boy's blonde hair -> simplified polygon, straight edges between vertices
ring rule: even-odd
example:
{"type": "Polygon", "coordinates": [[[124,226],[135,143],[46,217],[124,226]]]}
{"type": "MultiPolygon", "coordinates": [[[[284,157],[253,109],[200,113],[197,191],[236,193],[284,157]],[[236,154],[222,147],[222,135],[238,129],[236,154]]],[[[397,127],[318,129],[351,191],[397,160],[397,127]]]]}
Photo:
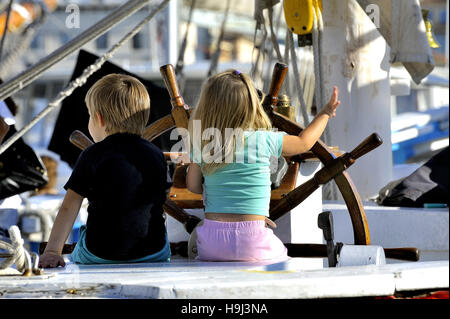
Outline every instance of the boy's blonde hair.
{"type": "MultiPolygon", "coordinates": [[[[236,144],[236,136],[232,135],[226,140],[227,137],[225,133],[225,128],[248,130],[270,130],[272,127],[271,121],[263,109],[261,102],[254,84],[249,76],[236,70],[228,70],[211,77],[204,83],[197,106],[194,111],[190,119],[189,126],[190,137],[193,137],[193,120],[200,120],[202,134],[205,129],[212,128],[216,128],[221,132],[223,149],[222,156],[218,162],[208,163],[202,165],[202,170],[205,175],[211,174],[219,168],[225,165],[225,158],[231,151],[234,155],[236,144]]],[[[210,142],[201,140],[201,150],[210,142]]],[[[241,135],[242,143],[244,138],[241,135]]]]}
{"type": "Polygon", "coordinates": [[[98,112],[102,117],[105,123],[105,129],[107,134],[122,133],[129,133],[142,135],[148,121],[150,113],[150,99],[146,87],[137,79],[131,76],[120,74],[109,74],[98,81],[90,88],[86,96],[85,102],[92,117],[98,112]]]}

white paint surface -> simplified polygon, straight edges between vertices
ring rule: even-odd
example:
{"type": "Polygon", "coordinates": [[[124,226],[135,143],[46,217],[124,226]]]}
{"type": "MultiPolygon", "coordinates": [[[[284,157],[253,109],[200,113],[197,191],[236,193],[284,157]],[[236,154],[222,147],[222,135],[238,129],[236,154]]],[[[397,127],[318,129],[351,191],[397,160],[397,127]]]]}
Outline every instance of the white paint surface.
{"type": "Polygon", "coordinates": [[[449,261],[433,262],[407,263],[377,266],[373,265],[365,266],[304,270],[301,259],[296,258],[282,263],[223,263],[188,261],[184,259],[175,259],[168,263],[120,265],[81,265],[67,264],[65,269],[60,268],[46,271],[44,277],[0,277],[0,294],[5,298],[109,298],[212,299],[220,298],[227,299],[247,299],[334,298],[391,295],[398,291],[428,289],[446,289],[449,284],[449,261]]]}
{"type": "MultiPolygon", "coordinates": [[[[439,260],[449,260],[449,208],[411,208],[389,207],[379,206],[373,203],[365,202],[364,206],[370,233],[371,244],[381,246],[385,248],[404,247],[415,247],[419,249],[421,254],[420,261],[439,260]]],[[[353,232],[349,215],[346,207],[344,203],[339,201],[324,201],[323,205],[325,210],[330,210],[333,214],[335,237],[335,242],[353,243],[353,232]]]]}
{"type": "Polygon", "coordinates": [[[346,1],[336,0],[323,0],[323,6],[324,32],[323,37],[324,85],[326,92],[327,99],[331,96],[333,85],[338,87],[341,104],[337,112],[337,116],[329,121],[329,135],[330,139],[327,143],[331,146],[337,146],[344,151],[350,151],[354,148],[365,138],[374,132],[378,133],[384,142],[381,146],[359,159],[348,171],[362,199],[367,199],[378,193],[379,189],[392,180],[392,161],[391,138],[390,79],[389,48],[383,38],[365,12],[355,0],[346,1]]]}

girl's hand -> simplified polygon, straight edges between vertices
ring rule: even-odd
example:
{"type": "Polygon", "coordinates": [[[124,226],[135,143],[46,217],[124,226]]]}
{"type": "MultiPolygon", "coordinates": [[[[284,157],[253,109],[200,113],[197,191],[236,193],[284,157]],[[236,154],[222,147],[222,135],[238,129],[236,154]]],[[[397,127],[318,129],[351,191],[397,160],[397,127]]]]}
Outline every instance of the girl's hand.
{"type": "Polygon", "coordinates": [[[322,112],[327,114],[332,118],[336,116],[336,110],[340,104],[340,102],[338,99],[338,88],[335,86],[331,97],[330,100],[325,106],[322,110],[322,112]]]}
{"type": "Polygon", "coordinates": [[[39,265],[37,265],[41,268],[55,268],[59,266],[65,267],[65,262],[63,258],[60,254],[51,252],[44,252],[44,254],[40,256],[39,261],[39,265]]]}

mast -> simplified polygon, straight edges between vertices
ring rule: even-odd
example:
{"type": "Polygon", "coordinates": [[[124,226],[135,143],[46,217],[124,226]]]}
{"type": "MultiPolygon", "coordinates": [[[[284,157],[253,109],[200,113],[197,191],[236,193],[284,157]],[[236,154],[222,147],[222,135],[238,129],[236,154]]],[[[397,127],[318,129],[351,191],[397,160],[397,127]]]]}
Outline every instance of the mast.
{"type": "Polygon", "coordinates": [[[390,78],[389,47],[384,39],[366,13],[356,0],[343,1],[339,0],[323,0],[323,70],[327,70],[323,74],[323,85],[325,89],[325,100],[329,99],[333,85],[338,86],[341,103],[336,117],[329,121],[329,146],[337,146],[343,151],[350,150],[364,136],[377,132],[385,142],[378,149],[359,161],[355,166],[349,169],[349,173],[363,200],[378,194],[379,190],[392,179],[391,120],[391,114],[390,103],[391,99],[390,78]]]}
{"type": "Polygon", "coordinates": [[[446,42],[445,47],[446,65],[447,70],[449,67],[449,27],[449,0],[447,0],[446,3],[446,31],[445,36],[446,42]]]}
{"type": "Polygon", "coordinates": [[[167,28],[168,32],[167,55],[167,64],[176,64],[178,56],[178,17],[179,11],[178,9],[179,5],[178,1],[174,0],[169,3],[167,8],[168,16],[167,28]]]}

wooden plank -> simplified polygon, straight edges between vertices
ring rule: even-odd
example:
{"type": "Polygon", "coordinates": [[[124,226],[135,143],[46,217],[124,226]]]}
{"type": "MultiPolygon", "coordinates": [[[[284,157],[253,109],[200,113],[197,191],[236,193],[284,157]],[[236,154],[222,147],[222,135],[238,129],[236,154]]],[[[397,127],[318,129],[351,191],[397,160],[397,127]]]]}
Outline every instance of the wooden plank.
{"type": "Polygon", "coordinates": [[[294,162],[290,162],[288,170],[282,181],[282,182],[279,188],[272,190],[271,195],[271,201],[270,206],[274,205],[286,195],[296,187],[297,180],[299,169],[299,163],[294,162]]]}
{"type": "Polygon", "coordinates": [[[169,198],[177,204],[180,208],[185,209],[193,209],[204,208],[203,202],[201,194],[196,194],[191,192],[186,188],[172,187],[169,194],[169,198]]]}

